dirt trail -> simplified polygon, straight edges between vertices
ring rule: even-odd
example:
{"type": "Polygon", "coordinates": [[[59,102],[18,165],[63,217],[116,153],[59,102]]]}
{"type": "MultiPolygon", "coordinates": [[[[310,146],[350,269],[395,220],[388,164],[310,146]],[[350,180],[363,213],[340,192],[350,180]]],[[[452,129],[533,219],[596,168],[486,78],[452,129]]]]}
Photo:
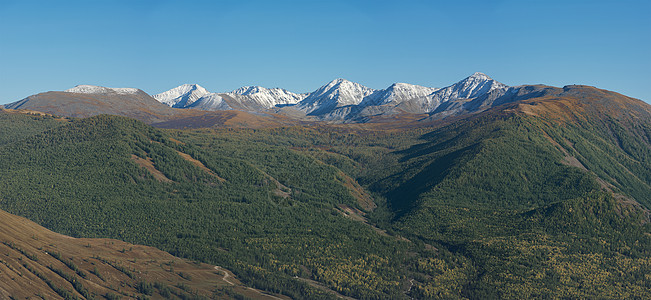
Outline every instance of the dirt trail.
{"type": "Polygon", "coordinates": [[[223,277],[223,281],[224,281],[230,285],[234,285],[235,284],[227,279],[232,276],[225,270],[218,266],[215,266],[214,269],[220,272],[222,272],[224,273],[223,277]]]}
{"type": "MultiPolygon", "coordinates": [[[[238,281],[234,282],[228,279],[237,280],[228,271],[224,269],[219,266],[215,266],[214,269],[219,272],[223,272],[223,276],[222,280],[230,285],[242,290],[252,292],[255,294],[255,299],[265,298],[268,299],[286,300],[291,298],[286,297],[284,298],[279,297],[269,294],[257,289],[244,286],[238,281]]],[[[253,295],[245,295],[252,298],[253,298],[253,295]]]]}

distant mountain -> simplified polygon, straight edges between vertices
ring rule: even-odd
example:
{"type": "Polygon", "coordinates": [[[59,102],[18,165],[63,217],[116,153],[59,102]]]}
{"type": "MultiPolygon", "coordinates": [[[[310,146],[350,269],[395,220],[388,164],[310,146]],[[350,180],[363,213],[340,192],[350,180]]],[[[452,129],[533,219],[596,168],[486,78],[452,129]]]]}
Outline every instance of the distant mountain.
{"type": "Polygon", "coordinates": [[[89,85],[79,85],[64,91],[69,93],[92,94],[114,94],[129,95],[133,95],[138,94],[140,90],[135,88],[112,88],[104,87],[89,85]]]}
{"type": "Polygon", "coordinates": [[[308,95],[306,94],[295,94],[284,89],[276,88],[269,89],[258,86],[246,86],[228,93],[213,93],[209,92],[199,85],[193,84],[185,84],[162,93],[154,95],[154,98],[162,103],[174,108],[206,110],[206,111],[229,110],[233,109],[247,111],[256,111],[265,110],[280,105],[292,105],[297,103],[308,95]]]}
{"type": "MultiPolygon", "coordinates": [[[[310,108],[307,114],[318,115],[322,119],[332,121],[355,122],[364,122],[369,116],[392,115],[401,113],[434,114],[439,118],[455,115],[475,112],[482,108],[488,107],[483,103],[505,94],[509,87],[496,81],[484,74],[477,72],[459,82],[447,87],[439,89],[402,83],[396,83],[383,90],[377,90],[356,88],[343,89],[346,95],[356,95],[348,98],[363,99],[357,102],[349,101],[349,105],[334,105],[323,100],[304,103],[313,98],[322,99],[337,99],[341,93],[340,89],[328,89],[322,88],[311,94],[297,106],[301,109],[310,108]],[[462,102],[469,102],[475,100],[483,102],[475,106],[464,106],[457,103],[462,102]],[[317,97],[313,97],[316,93],[317,97]]],[[[357,87],[356,84],[350,83],[347,87],[357,87]]]]}
{"type": "Polygon", "coordinates": [[[305,112],[309,115],[321,115],[330,112],[338,107],[357,105],[361,103],[365,98],[374,94],[376,90],[364,86],[360,84],[339,78],[332,81],[311,93],[297,105],[297,108],[305,112]]]}
{"type": "Polygon", "coordinates": [[[196,84],[185,84],[165,92],[151,96],[160,102],[174,108],[184,108],[189,106],[202,97],[210,93],[202,87],[196,84]]]}
{"type": "Polygon", "coordinates": [[[509,87],[496,81],[482,73],[477,72],[459,82],[450,86],[438,90],[432,94],[432,98],[433,102],[439,102],[437,103],[446,102],[455,99],[467,99],[476,98],[487,94],[495,90],[505,90],[509,87]]]}
{"type": "Polygon", "coordinates": [[[369,97],[359,104],[362,106],[375,106],[391,104],[397,104],[408,101],[418,99],[424,99],[439,89],[403,83],[393,83],[390,87],[375,94],[375,97],[369,97]]]}
{"type": "Polygon", "coordinates": [[[238,102],[244,104],[247,102],[257,105],[263,108],[271,108],[280,105],[289,105],[296,104],[305,98],[308,94],[297,94],[281,88],[273,88],[269,89],[258,86],[246,86],[235,90],[226,94],[240,101],[238,102]]]}
{"type": "Polygon", "coordinates": [[[203,110],[207,111],[230,110],[231,108],[223,99],[221,96],[215,93],[211,93],[202,87],[196,84],[185,84],[159,94],[154,95],[153,98],[164,104],[174,108],[203,110]]]}
{"type": "Polygon", "coordinates": [[[16,109],[33,110],[57,115],[73,117],[88,117],[101,114],[111,114],[124,116],[141,120],[148,123],[160,122],[167,120],[176,114],[175,110],[159,102],[141,90],[132,88],[111,88],[87,85],[80,85],[62,92],[46,92],[31,96],[16,102],[5,105],[6,109],[16,109]]]}
{"type": "Polygon", "coordinates": [[[198,99],[192,103],[183,108],[188,108],[209,111],[229,110],[232,109],[224,100],[219,94],[214,93],[210,93],[198,99]]]}

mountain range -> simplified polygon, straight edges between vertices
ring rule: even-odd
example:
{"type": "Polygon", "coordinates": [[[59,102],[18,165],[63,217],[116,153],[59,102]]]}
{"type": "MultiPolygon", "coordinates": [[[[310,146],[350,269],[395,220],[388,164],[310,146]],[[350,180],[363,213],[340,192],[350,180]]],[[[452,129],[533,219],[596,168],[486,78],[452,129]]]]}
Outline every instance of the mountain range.
{"type": "Polygon", "coordinates": [[[325,121],[337,123],[367,123],[403,115],[419,116],[411,118],[423,121],[439,120],[452,116],[468,115],[486,110],[491,107],[527,98],[536,97],[545,92],[546,86],[518,86],[510,87],[497,81],[482,73],[477,72],[459,82],[443,88],[434,88],[402,83],[395,83],[385,89],[376,90],[341,78],[333,80],[312,92],[299,94],[280,88],[268,88],[257,86],[246,86],[227,93],[213,93],[196,84],[184,84],[162,93],[151,96],[139,89],[127,88],[111,88],[82,85],[60,92],[49,92],[38,94],[4,106],[8,109],[28,109],[65,116],[86,117],[103,113],[122,115],[135,118],[151,124],[175,122],[180,119],[193,121],[214,116],[211,112],[239,111],[250,114],[250,118],[272,120],[285,124],[287,120],[304,121],[325,121]]]}
{"type": "Polygon", "coordinates": [[[197,84],[186,84],[153,96],[160,102],[176,108],[193,108],[205,110],[247,110],[262,111],[281,107],[284,111],[293,110],[295,115],[302,115],[306,117],[314,117],[320,120],[347,122],[355,121],[361,116],[392,114],[403,112],[422,114],[442,113],[442,115],[457,114],[472,111],[475,107],[465,107],[457,105],[447,105],[451,109],[436,110],[443,104],[472,100],[490,95],[494,98],[504,95],[510,87],[496,81],[484,74],[477,72],[459,82],[444,88],[434,88],[402,83],[396,83],[385,89],[377,90],[340,78],[330,82],[310,93],[298,94],[279,88],[268,89],[260,86],[246,86],[228,93],[210,93],[197,84]]]}

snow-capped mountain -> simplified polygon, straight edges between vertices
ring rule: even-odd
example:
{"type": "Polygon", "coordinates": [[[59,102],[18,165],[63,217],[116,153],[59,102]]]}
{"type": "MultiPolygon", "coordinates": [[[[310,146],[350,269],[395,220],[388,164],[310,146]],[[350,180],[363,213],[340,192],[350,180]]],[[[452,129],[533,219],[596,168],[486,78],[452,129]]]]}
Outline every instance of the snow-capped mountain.
{"type": "Polygon", "coordinates": [[[433,93],[431,98],[432,103],[436,105],[445,102],[456,99],[469,99],[478,97],[489,93],[496,90],[506,90],[508,86],[496,81],[484,74],[479,72],[477,72],[459,82],[445,88],[440,89],[433,93]]]}
{"type": "Polygon", "coordinates": [[[328,113],[336,108],[351,105],[358,105],[367,97],[371,96],[377,91],[359,84],[340,78],[332,81],[311,93],[296,106],[299,109],[311,115],[316,115],[328,113]]]}
{"type": "Polygon", "coordinates": [[[271,108],[280,105],[289,105],[298,103],[305,98],[308,94],[297,94],[281,88],[272,88],[270,89],[259,86],[245,86],[226,94],[242,102],[249,101],[265,108],[271,108]]]}
{"type": "Polygon", "coordinates": [[[359,105],[366,106],[374,106],[390,104],[390,103],[397,104],[407,101],[417,99],[421,99],[427,97],[439,89],[428,87],[403,83],[395,83],[386,89],[380,91],[373,97],[368,97],[359,105]]]}
{"type": "Polygon", "coordinates": [[[209,93],[206,89],[196,84],[184,84],[182,85],[162,93],[154,95],[152,96],[158,101],[171,107],[178,108],[183,108],[188,107],[196,101],[209,93]]]}
{"type": "Polygon", "coordinates": [[[507,86],[494,80],[483,73],[477,72],[459,82],[445,88],[440,89],[403,83],[396,83],[383,90],[374,90],[343,79],[337,79],[320,88],[301,101],[296,107],[309,115],[318,116],[325,120],[334,121],[338,120],[343,121],[354,118],[360,115],[390,114],[402,111],[412,113],[433,113],[439,109],[444,110],[448,108],[454,110],[454,114],[467,110],[474,110],[484,106],[482,96],[491,102],[506,92],[507,86]],[[466,100],[479,99],[474,102],[472,107],[458,102],[458,100],[466,100]],[[451,105],[451,101],[455,102],[455,105],[451,105]],[[441,105],[450,102],[450,104],[442,106],[441,105]]]}
{"type": "Polygon", "coordinates": [[[230,110],[232,109],[229,105],[223,98],[220,94],[214,93],[210,93],[205,95],[188,105],[182,108],[187,108],[203,110],[211,111],[222,110],[230,110]]]}
{"type": "MultiPolygon", "coordinates": [[[[307,117],[320,120],[340,122],[355,122],[375,116],[405,113],[428,114],[433,118],[440,118],[485,110],[491,107],[512,101],[518,97],[514,89],[496,81],[484,74],[478,72],[454,84],[440,89],[404,83],[395,83],[385,89],[376,90],[342,78],[336,79],[320,87],[311,93],[299,94],[280,88],[267,88],[259,86],[247,86],[225,93],[212,93],[197,84],[185,84],[152,97],[168,107],[211,111],[226,110],[234,110],[258,112],[279,113],[292,118],[303,118],[307,117]]],[[[86,85],[80,85],[65,91],[71,93],[122,96],[133,95],[150,96],[140,90],[128,88],[110,88],[86,85]]]]}
{"type": "Polygon", "coordinates": [[[125,95],[138,93],[139,89],[133,88],[111,88],[98,86],[88,85],[78,85],[74,87],[66,90],[64,92],[72,93],[93,94],[110,94],[112,93],[125,95]]]}

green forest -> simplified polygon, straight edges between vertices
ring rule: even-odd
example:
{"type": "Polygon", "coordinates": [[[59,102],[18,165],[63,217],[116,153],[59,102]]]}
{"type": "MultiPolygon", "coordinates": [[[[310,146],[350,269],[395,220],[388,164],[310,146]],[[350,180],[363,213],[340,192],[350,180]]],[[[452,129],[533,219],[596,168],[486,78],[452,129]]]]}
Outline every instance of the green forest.
{"type": "Polygon", "coordinates": [[[483,113],[446,126],[391,130],[367,130],[341,126],[323,126],[252,129],[215,128],[188,130],[161,130],[128,118],[104,115],[82,119],[0,113],[0,209],[28,218],[54,231],[77,237],[106,237],[157,247],[174,255],[229,268],[247,285],[299,299],[332,299],[338,294],[362,299],[613,298],[651,298],[651,226],[648,209],[651,205],[651,125],[650,121],[594,117],[567,123],[518,113],[483,113]]]}

